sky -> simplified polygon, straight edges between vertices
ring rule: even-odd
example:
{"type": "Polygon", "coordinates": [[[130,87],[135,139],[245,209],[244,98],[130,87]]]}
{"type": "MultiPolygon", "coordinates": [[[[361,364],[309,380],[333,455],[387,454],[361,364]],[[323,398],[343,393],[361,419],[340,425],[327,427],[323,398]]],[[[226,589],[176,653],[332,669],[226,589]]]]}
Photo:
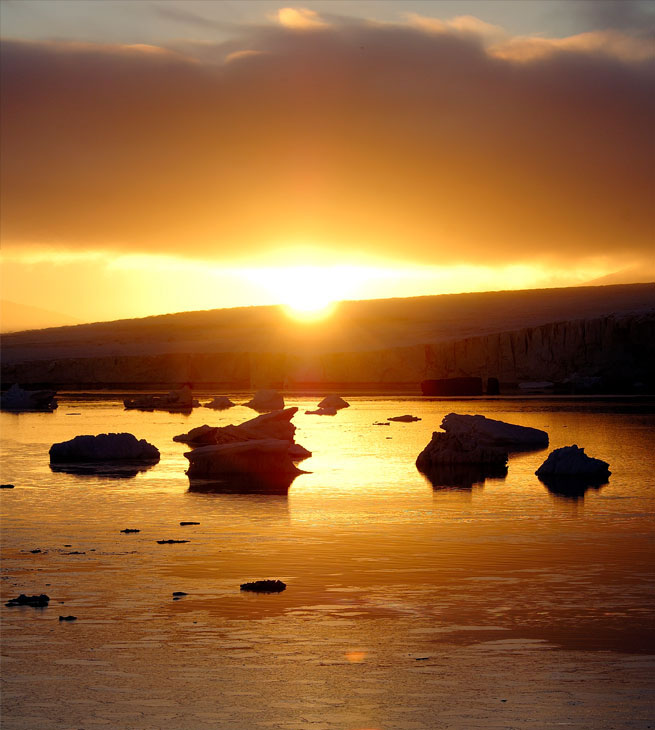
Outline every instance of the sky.
{"type": "Polygon", "coordinates": [[[277,303],[299,310],[318,310],[333,300],[572,285],[595,281],[646,281],[655,279],[654,163],[655,4],[644,1],[499,1],[327,0],[291,5],[269,1],[149,0],[4,0],[0,3],[2,36],[2,161],[0,186],[3,298],[91,321],[197,309],[277,303]]]}

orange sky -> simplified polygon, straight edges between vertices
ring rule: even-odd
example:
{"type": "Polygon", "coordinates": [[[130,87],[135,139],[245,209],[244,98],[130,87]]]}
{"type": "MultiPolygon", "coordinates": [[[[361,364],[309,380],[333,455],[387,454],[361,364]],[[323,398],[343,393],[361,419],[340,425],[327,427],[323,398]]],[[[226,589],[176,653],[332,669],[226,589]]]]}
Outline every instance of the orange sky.
{"type": "Polygon", "coordinates": [[[5,40],[3,44],[2,217],[3,297],[97,319],[179,310],[283,301],[288,292],[353,298],[576,284],[628,266],[652,279],[654,243],[653,190],[653,46],[636,31],[609,28],[562,38],[512,36],[494,25],[469,16],[446,20],[414,14],[397,23],[322,16],[308,9],[287,8],[266,24],[245,26],[221,42],[186,40],[157,45],[5,40]]]}

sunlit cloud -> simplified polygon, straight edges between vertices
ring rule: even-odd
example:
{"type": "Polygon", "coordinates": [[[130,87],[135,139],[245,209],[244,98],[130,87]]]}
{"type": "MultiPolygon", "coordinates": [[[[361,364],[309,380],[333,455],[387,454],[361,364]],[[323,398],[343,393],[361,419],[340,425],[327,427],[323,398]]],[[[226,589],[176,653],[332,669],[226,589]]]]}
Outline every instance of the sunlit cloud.
{"type": "Polygon", "coordinates": [[[628,62],[640,62],[655,59],[655,44],[650,37],[637,37],[614,31],[594,31],[563,38],[517,37],[506,40],[490,49],[491,55],[508,60],[519,61],[533,61],[555,56],[560,52],[567,52],[585,54],[600,54],[616,58],[628,62]]]}
{"type": "Polygon", "coordinates": [[[410,13],[406,15],[408,25],[429,33],[440,34],[457,34],[474,36],[484,45],[490,55],[510,61],[533,61],[566,52],[586,54],[602,54],[628,62],[641,62],[655,58],[655,44],[650,33],[643,35],[612,30],[596,30],[559,38],[550,38],[536,35],[528,36],[510,36],[502,27],[485,22],[473,16],[457,16],[447,20],[410,13]]]}
{"type": "Polygon", "coordinates": [[[247,58],[250,58],[262,55],[265,52],[255,50],[245,49],[243,50],[235,51],[228,54],[225,58],[225,62],[227,63],[247,58]]]}
{"type": "Polygon", "coordinates": [[[160,46],[153,45],[149,44],[129,44],[122,46],[122,48],[143,53],[158,54],[162,54],[170,52],[160,46]]]}
{"type": "Polygon", "coordinates": [[[407,13],[406,17],[408,25],[431,33],[452,33],[471,34],[484,38],[496,39],[507,35],[502,27],[485,22],[471,15],[457,16],[447,20],[426,16],[415,13],[407,13]]]}
{"type": "MultiPolygon", "coordinates": [[[[538,270],[584,270],[592,257],[605,257],[608,272],[650,255],[653,240],[652,175],[653,66],[641,36],[605,30],[561,39],[499,37],[502,30],[469,15],[445,20],[415,16],[396,24],[323,18],[303,8],[284,8],[275,25],[240,28],[240,34],[225,43],[200,42],[168,47],[6,41],[3,45],[2,246],[160,255],[216,262],[229,268],[269,256],[271,265],[294,240],[312,241],[328,253],[321,265],[358,265],[365,256],[417,266],[493,268],[505,272],[512,266],[531,266],[538,270]],[[321,26],[321,33],[300,32],[321,26]]],[[[296,265],[314,265],[312,260],[298,257],[296,265]]]]}
{"type": "Polygon", "coordinates": [[[277,17],[279,24],[285,27],[296,29],[309,29],[324,28],[329,25],[323,20],[322,20],[318,13],[310,9],[302,8],[285,7],[278,10],[277,17]]]}

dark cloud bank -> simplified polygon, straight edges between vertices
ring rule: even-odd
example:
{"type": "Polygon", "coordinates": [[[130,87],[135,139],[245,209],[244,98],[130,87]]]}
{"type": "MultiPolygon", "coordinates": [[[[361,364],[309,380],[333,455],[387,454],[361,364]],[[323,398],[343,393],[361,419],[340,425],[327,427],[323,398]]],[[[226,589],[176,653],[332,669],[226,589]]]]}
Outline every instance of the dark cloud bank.
{"type": "Polygon", "coordinates": [[[315,29],[259,28],[228,44],[172,50],[5,41],[2,48],[3,142],[2,190],[3,240],[10,244],[55,244],[68,248],[97,248],[230,258],[256,253],[273,242],[306,241],[349,252],[355,249],[430,263],[503,263],[541,258],[560,263],[591,255],[640,258],[653,250],[653,60],[580,47],[543,49],[533,58],[502,57],[490,51],[482,36],[464,32],[429,32],[419,27],[344,23],[315,29]]]}

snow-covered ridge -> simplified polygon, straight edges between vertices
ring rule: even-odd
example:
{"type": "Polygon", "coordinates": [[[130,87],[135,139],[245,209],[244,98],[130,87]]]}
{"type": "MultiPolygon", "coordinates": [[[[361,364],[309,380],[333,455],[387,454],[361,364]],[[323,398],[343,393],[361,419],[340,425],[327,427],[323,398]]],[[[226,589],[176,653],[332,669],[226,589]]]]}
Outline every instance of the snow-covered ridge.
{"type": "Polygon", "coordinates": [[[342,302],[332,317],[309,325],[292,322],[279,307],[250,307],[192,312],[15,333],[3,336],[3,362],[8,363],[25,360],[190,353],[285,353],[300,355],[307,353],[369,352],[425,344],[434,344],[535,327],[551,323],[595,318],[611,314],[655,311],[655,284],[626,285],[476,293],[377,300],[342,302]]]}

